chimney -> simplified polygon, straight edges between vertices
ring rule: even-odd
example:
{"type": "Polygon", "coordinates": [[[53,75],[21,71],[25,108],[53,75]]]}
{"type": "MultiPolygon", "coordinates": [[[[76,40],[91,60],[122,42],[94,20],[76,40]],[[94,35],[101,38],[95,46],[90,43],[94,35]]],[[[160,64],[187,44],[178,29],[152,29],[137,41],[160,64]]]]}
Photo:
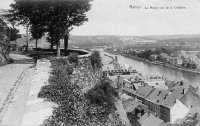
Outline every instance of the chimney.
{"type": "Polygon", "coordinates": [[[181,95],[182,94],[186,93],[185,92],[184,88],[183,87],[181,95]]]}
{"type": "Polygon", "coordinates": [[[158,94],[158,96],[163,92],[161,91],[159,91],[158,94]]]}
{"type": "Polygon", "coordinates": [[[164,100],[167,98],[168,94],[166,94],[164,98],[164,100]]]}
{"type": "Polygon", "coordinates": [[[181,81],[180,84],[180,86],[183,86],[183,81],[181,81]]]}

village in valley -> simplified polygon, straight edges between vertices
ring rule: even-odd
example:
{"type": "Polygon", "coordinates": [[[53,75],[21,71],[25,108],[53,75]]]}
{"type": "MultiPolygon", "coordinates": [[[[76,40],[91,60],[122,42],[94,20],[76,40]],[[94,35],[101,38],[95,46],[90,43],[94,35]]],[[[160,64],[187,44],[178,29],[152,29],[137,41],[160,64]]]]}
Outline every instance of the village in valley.
{"type": "Polygon", "coordinates": [[[200,98],[198,92],[198,87],[195,87],[181,80],[176,82],[177,81],[171,81],[166,79],[158,74],[142,74],[136,71],[140,68],[125,67],[125,64],[120,64],[116,56],[111,56],[111,54],[105,53],[105,56],[112,59],[109,63],[103,67],[104,74],[113,81],[112,86],[119,92],[124,109],[127,114],[128,118],[133,118],[138,121],[138,126],[150,126],[192,126],[196,126],[200,125],[199,123],[200,115],[200,98]]]}

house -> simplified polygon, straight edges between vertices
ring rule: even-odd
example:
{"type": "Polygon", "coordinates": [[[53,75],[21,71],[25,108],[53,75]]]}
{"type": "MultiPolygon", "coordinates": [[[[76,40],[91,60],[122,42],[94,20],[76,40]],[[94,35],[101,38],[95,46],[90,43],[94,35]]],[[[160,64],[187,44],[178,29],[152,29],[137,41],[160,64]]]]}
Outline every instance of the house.
{"type": "Polygon", "coordinates": [[[174,122],[174,124],[179,124],[177,125],[186,124],[191,125],[192,124],[194,126],[200,126],[199,120],[200,118],[200,108],[199,107],[195,107],[191,109],[190,110],[184,118],[178,121],[174,122]]]}
{"type": "Polygon", "coordinates": [[[160,117],[161,115],[160,110],[161,112],[160,108],[161,109],[159,102],[169,94],[169,91],[160,89],[156,89],[145,99],[147,100],[143,103],[148,106],[148,113],[150,113],[157,117],[160,117]]]}
{"type": "Polygon", "coordinates": [[[198,59],[196,55],[191,55],[187,58],[190,58],[188,59],[194,62],[196,62],[198,59]]]}
{"type": "Polygon", "coordinates": [[[200,60],[199,58],[196,62],[197,69],[200,69],[200,60]]]}
{"type": "Polygon", "coordinates": [[[167,124],[162,120],[156,117],[151,114],[149,115],[144,115],[143,119],[141,120],[139,120],[139,121],[141,125],[142,126],[167,126],[167,124]]]}
{"type": "Polygon", "coordinates": [[[146,87],[141,87],[136,91],[132,89],[123,88],[122,91],[132,97],[137,98],[142,101],[143,104],[147,106],[147,110],[145,110],[145,112],[150,113],[157,117],[158,117],[166,122],[170,122],[172,123],[176,121],[177,119],[185,117],[189,110],[179,99],[182,97],[183,97],[187,90],[182,86],[176,87],[176,89],[173,88],[170,90],[155,89],[155,88],[148,86],[144,86],[146,87]]]}
{"type": "Polygon", "coordinates": [[[124,93],[124,95],[123,93],[120,97],[122,101],[123,102],[127,100],[132,98],[132,97],[124,93]]]}
{"type": "Polygon", "coordinates": [[[160,100],[158,103],[160,104],[160,115],[161,113],[160,118],[162,119],[166,122],[170,122],[172,123],[176,121],[177,119],[185,117],[186,113],[187,114],[189,110],[189,108],[183,104],[180,100],[180,98],[184,96],[186,92],[187,89],[182,86],[178,86],[180,87],[177,87],[171,90],[170,91],[167,95],[166,93],[165,96],[161,99],[160,100]]]}
{"type": "Polygon", "coordinates": [[[143,104],[146,100],[145,99],[152,91],[153,93],[154,88],[150,86],[140,86],[137,91],[132,89],[127,88],[123,88],[122,91],[124,93],[125,93],[130,96],[134,98],[136,98],[142,101],[143,104]]]}
{"type": "Polygon", "coordinates": [[[200,98],[198,94],[197,93],[197,89],[192,89],[195,88],[190,86],[188,89],[188,90],[185,94],[180,100],[181,102],[189,108],[191,109],[192,108],[196,107],[200,107],[200,98]]]}
{"type": "Polygon", "coordinates": [[[172,89],[177,83],[175,81],[165,80],[165,85],[169,88],[167,89],[172,89]]]}
{"type": "Polygon", "coordinates": [[[153,86],[153,87],[161,89],[168,90],[168,88],[165,84],[165,81],[163,80],[145,80],[144,83],[145,83],[149,86],[153,86]]]}
{"type": "Polygon", "coordinates": [[[119,91],[121,90],[123,85],[124,85],[124,78],[120,76],[116,76],[118,77],[111,83],[112,88],[113,87],[119,91]]]}
{"type": "Polygon", "coordinates": [[[149,59],[152,61],[156,61],[158,56],[159,55],[154,54],[156,55],[150,55],[149,59]]]}
{"type": "Polygon", "coordinates": [[[176,66],[180,65],[179,66],[182,65],[183,61],[183,59],[179,57],[175,57],[175,65],[178,65],[176,66]]]}
{"type": "Polygon", "coordinates": [[[133,74],[135,75],[130,75],[116,76],[112,76],[108,75],[108,78],[112,81],[111,85],[115,88],[119,88],[117,87],[118,85],[117,85],[119,81],[119,85],[119,87],[121,83],[121,86],[133,89],[132,87],[135,85],[133,85],[133,81],[138,75],[138,73],[133,74]]]}
{"type": "Polygon", "coordinates": [[[199,60],[200,58],[200,53],[199,53],[196,55],[199,60]]]}
{"type": "Polygon", "coordinates": [[[123,107],[126,112],[127,113],[131,113],[135,114],[135,110],[141,103],[140,104],[139,100],[131,98],[130,98],[126,100],[122,103],[123,105],[123,107]]]}
{"type": "Polygon", "coordinates": [[[164,78],[159,74],[149,74],[147,75],[143,74],[142,76],[141,74],[141,78],[140,76],[141,80],[162,80],[164,78]]]}

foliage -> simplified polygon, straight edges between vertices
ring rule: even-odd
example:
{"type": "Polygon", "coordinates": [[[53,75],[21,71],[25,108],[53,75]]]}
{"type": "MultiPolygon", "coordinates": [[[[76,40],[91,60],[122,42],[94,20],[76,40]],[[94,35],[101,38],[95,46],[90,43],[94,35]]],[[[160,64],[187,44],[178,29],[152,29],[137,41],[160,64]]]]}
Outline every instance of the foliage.
{"type": "Polygon", "coordinates": [[[0,64],[10,63],[13,62],[13,58],[12,60],[9,56],[10,48],[9,50],[10,46],[8,41],[8,37],[9,33],[8,35],[9,28],[3,19],[0,18],[0,64]]]}
{"type": "Polygon", "coordinates": [[[197,67],[196,63],[191,61],[190,59],[189,61],[183,62],[182,65],[184,67],[192,69],[196,69],[197,67]]]}
{"type": "Polygon", "coordinates": [[[100,120],[101,120],[106,117],[107,119],[109,115],[112,112],[115,107],[114,102],[114,98],[112,97],[118,97],[118,94],[114,88],[107,82],[109,81],[104,79],[106,78],[102,78],[100,83],[96,85],[85,94],[87,99],[90,101],[91,105],[89,108],[88,114],[96,117],[100,120]],[[93,111],[93,109],[96,109],[97,112],[93,111]]]}
{"type": "Polygon", "coordinates": [[[97,51],[95,51],[91,54],[90,61],[94,71],[97,69],[102,67],[102,60],[100,56],[100,53],[97,51]]]}
{"type": "Polygon", "coordinates": [[[112,88],[105,78],[101,78],[100,74],[96,75],[89,75],[94,73],[89,69],[90,63],[88,60],[84,60],[81,62],[87,63],[83,68],[83,64],[80,67],[74,68],[67,59],[61,58],[55,58],[51,59],[52,67],[53,68],[49,80],[49,85],[43,86],[38,96],[47,100],[57,103],[58,107],[54,108],[53,115],[44,121],[43,126],[104,126],[108,125],[108,115],[113,112],[114,106],[114,100],[112,99],[114,96],[118,96],[114,88],[112,88]],[[89,82],[93,84],[89,86],[87,83],[89,82]],[[97,81],[99,77],[99,81],[97,81]],[[81,86],[86,85],[88,86],[81,86]]]}
{"type": "Polygon", "coordinates": [[[31,26],[30,31],[32,35],[33,39],[36,39],[36,49],[37,47],[37,43],[38,39],[41,39],[44,34],[44,30],[43,26],[41,26],[37,24],[38,25],[34,24],[32,25],[31,26]]]}
{"type": "Polygon", "coordinates": [[[144,51],[138,54],[138,57],[142,58],[149,59],[150,55],[154,54],[153,53],[153,51],[149,50],[145,50],[147,51],[144,51]]]}
{"type": "Polygon", "coordinates": [[[182,126],[194,126],[198,125],[197,122],[198,124],[200,117],[199,119],[199,115],[200,114],[196,113],[191,117],[189,117],[187,116],[183,123],[184,124],[179,125],[182,126]]]}
{"type": "Polygon", "coordinates": [[[68,57],[69,62],[72,63],[77,63],[78,61],[78,54],[76,53],[70,53],[68,57]]]}
{"type": "Polygon", "coordinates": [[[7,34],[6,30],[7,32],[8,27],[6,23],[5,23],[3,19],[0,18],[0,41],[4,41],[5,39],[5,35],[7,34]]]}
{"type": "Polygon", "coordinates": [[[134,126],[141,126],[141,125],[138,121],[139,118],[136,116],[134,115],[136,114],[131,113],[127,113],[127,116],[130,121],[131,125],[134,126]]]}
{"type": "Polygon", "coordinates": [[[22,36],[19,34],[19,30],[18,29],[9,27],[8,29],[7,27],[7,35],[10,41],[14,41],[22,36]]]}
{"type": "Polygon", "coordinates": [[[50,59],[51,63],[51,67],[53,68],[59,66],[65,65],[69,64],[69,61],[65,58],[52,58],[50,59]]]}
{"type": "MultiPolygon", "coordinates": [[[[15,2],[10,6],[12,7],[5,16],[6,17],[11,21],[15,21],[19,24],[24,24],[28,27],[30,24],[35,29],[45,28],[45,31],[38,31],[38,36],[35,32],[34,34],[35,38],[40,38],[41,33],[46,32],[48,32],[51,40],[56,42],[59,51],[59,40],[64,38],[68,39],[69,33],[73,28],[73,26],[79,26],[83,24],[83,23],[89,19],[86,16],[85,12],[89,11],[91,6],[90,1],[92,0],[41,0],[43,1],[37,0],[15,0],[15,2]]],[[[68,44],[68,40],[66,40],[64,44],[68,44]]]]}
{"type": "Polygon", "coordinates": [[[172,49],[164,48],[156,48],[155,53],[155,54],[160,55],[161,53],[165,53],[169,55],[171,55],[174,51],[172,49]]]}

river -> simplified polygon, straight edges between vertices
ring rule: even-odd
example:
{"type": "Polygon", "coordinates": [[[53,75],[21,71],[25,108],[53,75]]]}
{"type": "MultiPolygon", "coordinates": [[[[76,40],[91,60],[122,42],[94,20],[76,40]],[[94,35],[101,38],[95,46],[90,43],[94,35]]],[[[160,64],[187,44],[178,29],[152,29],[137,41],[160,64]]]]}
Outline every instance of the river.
{"type": "MultiPolygon", "coordinates": [[[[178,70],[172,68],[164,67],[156,65],[151,64],[146,62],[140,61],[126,57],[119,55],[118,56],[117,54],[119,63],[126,64],[130,66],[132,66],[132,68],[137,70],[139,73],[146,74],[159,74],[165,78],[172,81],[178,81],[183,80],[185,82],[194,86],[200,86],[200,74],[197,74],[189,72],[178,70]]],[[[107,54],[112,56],[116,56],[115,55],[109,54],[103,51],[104,50],[99,50],[102,56],[104,55],[102,54],[107,54]]]]}

